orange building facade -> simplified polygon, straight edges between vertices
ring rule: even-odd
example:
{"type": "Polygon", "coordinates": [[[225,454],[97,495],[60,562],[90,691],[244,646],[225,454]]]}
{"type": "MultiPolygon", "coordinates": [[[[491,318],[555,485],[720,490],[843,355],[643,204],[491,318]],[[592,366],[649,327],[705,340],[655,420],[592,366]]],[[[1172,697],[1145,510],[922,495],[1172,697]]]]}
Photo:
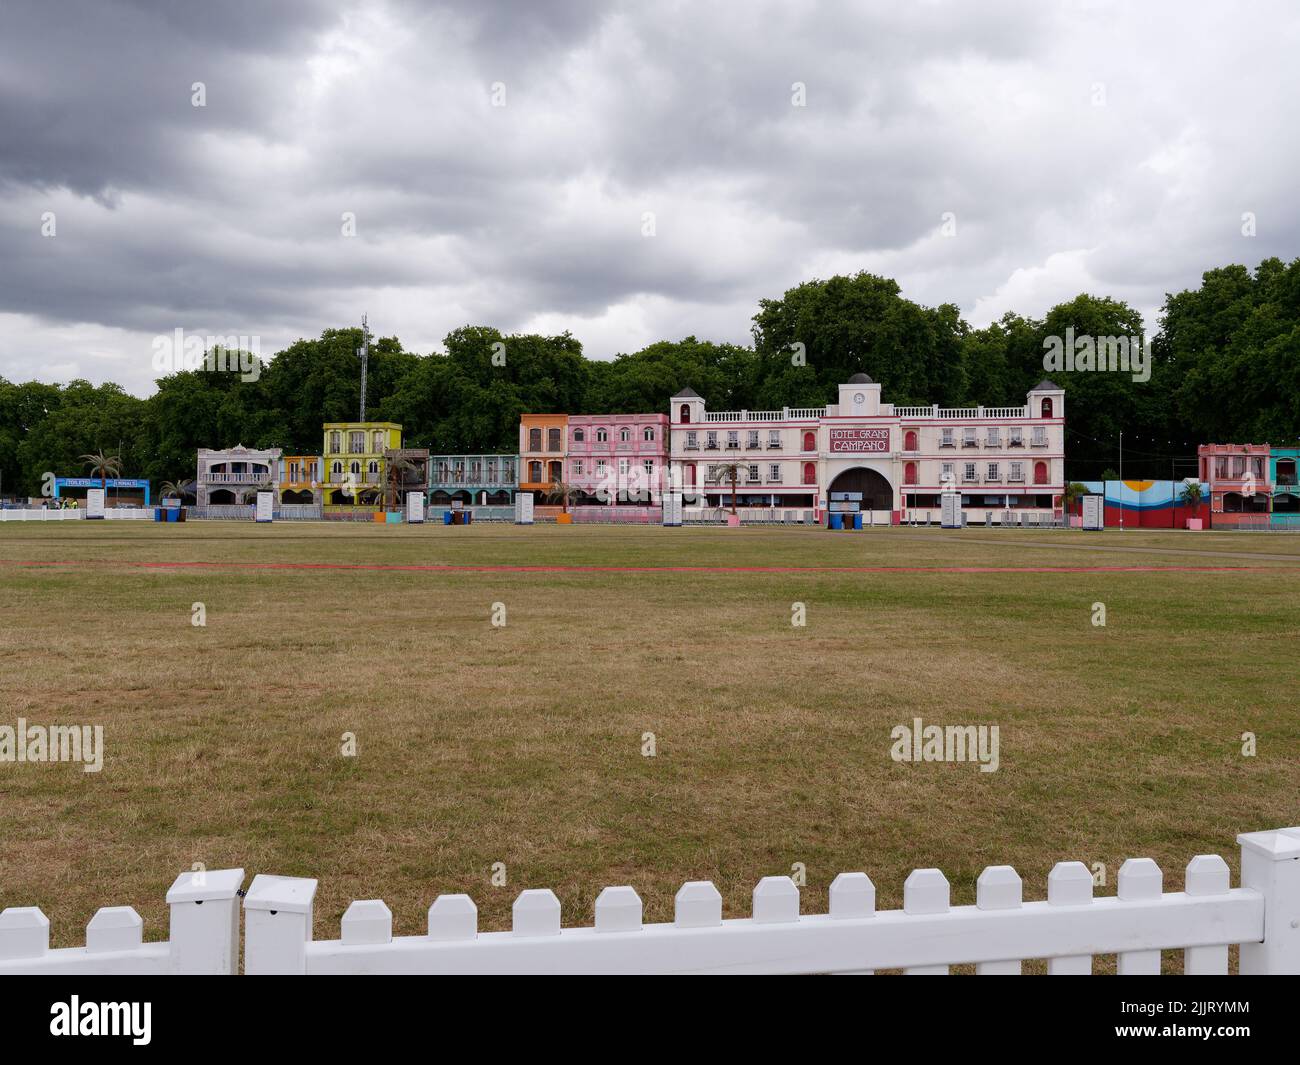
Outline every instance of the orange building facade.
{"type": "Polygon", "coordinates": [[[519,432],[519,487],[521,491],[532,492],[544,498],[554,482],[565,480],[565,467],[568,414],[522,414],[519,432]]]}

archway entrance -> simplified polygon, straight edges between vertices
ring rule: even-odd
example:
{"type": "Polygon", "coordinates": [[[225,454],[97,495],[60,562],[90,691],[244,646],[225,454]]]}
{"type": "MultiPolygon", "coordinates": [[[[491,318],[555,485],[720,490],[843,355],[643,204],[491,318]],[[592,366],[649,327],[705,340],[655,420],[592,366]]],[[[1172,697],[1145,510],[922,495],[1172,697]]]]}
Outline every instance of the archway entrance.
{"type": "Polygon", "coordinates": [[[828,493],[848,492],[862,494],[861,510],[891,511],[894,509],[894,492],[886,478],[876,470],[860,467],[856,467],[842,472],[834,478],[828,489],[828,493]]]}

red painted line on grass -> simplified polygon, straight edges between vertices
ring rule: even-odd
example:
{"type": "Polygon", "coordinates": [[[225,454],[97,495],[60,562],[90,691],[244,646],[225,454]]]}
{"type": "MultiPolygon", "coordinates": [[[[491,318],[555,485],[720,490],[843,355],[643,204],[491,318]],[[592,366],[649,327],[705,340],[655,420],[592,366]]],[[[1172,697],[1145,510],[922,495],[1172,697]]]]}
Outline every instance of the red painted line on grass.
{"type": "Polygon", "coordinates": [[[1297,567],[1287,566],[1145,565],[1106,566],[717,566],[619,566],[587,565],[437,564],[334,563],[218,561],[61,560],[20,560],[0,559],[0,565],[31,567],[115,566],[152,569],[201,569],[220,568],[286,570],[376,571],[387,572],[582,573],[800,574],[807,573],[877,574],[906,573],[1007,574],[1032,574],[1228,572],[1233,573],[1297,572],[1297,567]]]}

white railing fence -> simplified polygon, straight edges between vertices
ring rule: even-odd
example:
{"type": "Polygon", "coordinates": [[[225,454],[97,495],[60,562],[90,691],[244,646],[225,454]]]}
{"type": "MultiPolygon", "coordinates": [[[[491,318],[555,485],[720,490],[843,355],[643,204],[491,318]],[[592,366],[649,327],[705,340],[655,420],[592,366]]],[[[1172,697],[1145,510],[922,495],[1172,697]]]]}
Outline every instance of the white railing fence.
{"type": "Polygon", "coordinates": [[[143,921],[130,906],[101,908],[88,923],[84,947],[49,949],[50,922],[38,907],[11,907],[0,912],[0,975],[82,974],[95,975],[173,974],[228,975],[238,972],[239,948],[239,892],[244,880],[244,869],[181,873],[166,894],[170,910],[169,939],[165,942],[143,943],[143,921]]]}
{"type": "Polygon", "coordinates": [[[478,932],[476,906],[467,894],[438,896],[428,911],[427,935],[393,937],[391,912],[382,900],[354,901],[343,915],[339,940],[313,941],[311,915],[317,880],[258,875],[246,896],[246,972],[250,974],[866,973],[895,968],[913,975],[946,974],[953,964],[973,963],[979,975],[1020,974],[1022,959],[1047,958],[1049,974],[1089,974],[1095,955],[1117,955],[1120,975],[1159,974],[1162,950],[1183,950],[1185,973],[1227,974],[1230,944],[1241,944],[1239,970],[1244,974],[1300,973],[1300,828],[1241,835],[1242,887],[1231,888],[1228,865],[1219,855],[1201,855],[1188,863],[1184,892],[1164,892],[1162,871],[1151,859],[1129,859],[1119,870],[1116,897],[1093,898],[1093,874],[1082,862],[1060,862],[1048,876],[1047,900],[1024,902],[1021,878],[1011,866],[987,867],[977,880],[976,905],[951,907],[949,882],[938,869],[915,870],[905,881],[903,910],[877,912],[874,885],[865,872],[841,873],[830,886],[828,914],[801,915],[799,890],[789,877],[764,877],[754,889],[751,918],[723,920],[719,890],[709,881],[688,882],[676,893],[673,923],[643,924],[641,899],[631,886],[606,887],[596,899],[594,928],[562,928],[560,900],[548,889],[523,891],[515,900],[510,932],[478,932]]]}
{"type": "MultiPolygon", "coordinates": [[[[594,927],[562,928],[560,900],[548,889],[522,891],[514,901],[511,931],[479,932],[476,903],[465,894],[440,895],[428,910],[426,935],[392,936],[393,914],[382,900],[355,901],[343,915],[339,939],[313,940],[314,878],[256,875],[245,897],[244,970],[247,974],[864,973],[897,968],[912,976],[947,974],[951,965],[972,964],[979,975],[1020,974],[1025,959],[1046,959],[1049,975],[1090,974],[1095,956],[1115,955],[1120,975],[1158,975],[1163,951],[1181,951],[1185,974],[1227,974],[1230,946],[1238,943],[1240,974],[1300,974],[1300,827],[1241,834],[1241,887],[1232,888],[1228,864],[1218,855],[1198,855],[1186,867],[1183,891],[1166,891],[1162,870],[1149,858],[1129,859],[1119,868],[1116,896],[1094,897],[1092,872],[1082,862],[1060,862],[1047,877],[1046,899],[1025,902],[1021,877],[1010,865],[987,867],[977,879],[975,905],[951,906],[949,882],[938,869],[914,870],[904,883],[902,910],[876,911],[876,888],[865,872],[842,873],[830,884],[828,913],[801,915],[799,889],[789,876],[763,877],[753,891],[751,917],[723,920],[721,895],[711,881],[689,881],[676,893],[672,923],[644,924],[642,900],[632,886],[606,887],[596,899],[594,927]]],[[[244,870],[183,873],[166,894],[171,913],[168,942],[143,943],[141,919],[131,907],[102,908],[88,924],[84,947],[49,949],[49,919],[36,907],[11,907],[0,913],[0,974],[232,974],[239,971],[239,892],[244,870]]]]}

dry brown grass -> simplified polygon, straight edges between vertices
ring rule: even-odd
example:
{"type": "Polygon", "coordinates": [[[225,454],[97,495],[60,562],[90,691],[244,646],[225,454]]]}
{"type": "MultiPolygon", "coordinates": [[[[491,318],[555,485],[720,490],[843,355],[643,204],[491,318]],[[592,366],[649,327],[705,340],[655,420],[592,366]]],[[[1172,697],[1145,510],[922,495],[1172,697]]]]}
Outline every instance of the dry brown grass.
{"type": "Polygon", "coordinates": [[[836,872],[864,868],[877,883],[881,908],[899,906],[906,872],[933,864],[949,875],[955,902],[972,902],[975,877],[986,864],[1014,864],[1037,899],[1056,860],[1106,862],[1111,880],[1125,856],[1155,857],[1176,889],[1193,854],[1220,852],[1233,864],[1236,832],[1300,823],[1300,717],[1294,704],[1298,541],[1287,537],[872,531],[471,527],[467,529],[208,524],[168,525],[0,525],[0,722],[103,723],[108,753],[102,774],[71,765],[0,765],[0,905],[41,905],[59,946],[77,943],[97,906],[130,903],[146,917],[148,939],[165,936],[164,888],[191,863],[320,878],[316,935],[331,938],[350,899],[383,897],[393,909],[397,934],[419,933],[436,893],[466,891],[479,903],[481,928],[508,928],[510,903],[523,887],[552,886],[570,924],[587,922],[601,886],[631,882],[645,898],[647,920],[670,920],[673,893],[684,879],[714,879],[729,915],[745,915],[756,879],[806,864],[805,911],[821,910],[836,872]],[[1235,573],[847,574],[520,573],[254,569],[144,570],[112,564],[132,560],[659,565],[1254,565],[1235,573]],[[889,759],[890,729],[917,716],[929,723],[996,723],[1001,731],[1001,770],[985,775],[969,764],[898,764],[889,759]],[[101,560],[92,566],[44,569],[3,565],[3,560],[101,560]],[[1259,734],[1258,757],[1240,756],[1242,732],[1259,734]],[[360,757],[339,756],[342,733],[356,733],[360,757]],[[508,887],[490,886],[492,863],[507,864],[508,887]],[[791,603],[807,604],[807,627],[791,627],[791,603]],[[189,624],[194,601],[206,603],[207,627],[189,624]],[[642,733],[656,734],[658,757],[641,756],[642,733]],[[506,604],[508,625],[491,627],[492,603],[506,604]],[[1104,630],[1089,623],[1095,601],[1109,610],[1104,630]]]}

